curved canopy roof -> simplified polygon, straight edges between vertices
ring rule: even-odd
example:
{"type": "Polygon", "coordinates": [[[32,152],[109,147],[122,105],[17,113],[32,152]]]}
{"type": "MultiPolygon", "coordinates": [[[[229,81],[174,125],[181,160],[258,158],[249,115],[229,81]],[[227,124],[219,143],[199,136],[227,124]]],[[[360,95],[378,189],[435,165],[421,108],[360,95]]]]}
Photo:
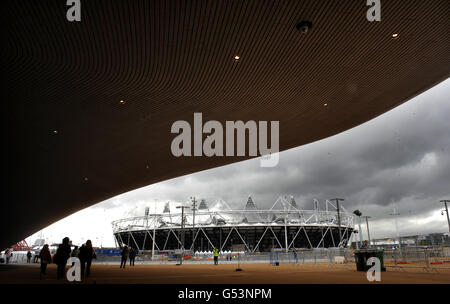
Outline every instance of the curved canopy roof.
{"type": "Polygon", "coordinates": [[[81,22],[67,22],[66,17],[67,6],[62,1],[8,1],[4,7],[5,16],[1,66],[7,81],[2,91],[5,155],[3,159],[6,180],[3,190],[7,195],[2,204],[0,246],[5,247],[74,212],[111,197],[152,183],[246,159],[242,157],[173,157],[170,150],[172,123],[178,120],[193,121],[193,112],[202,112],[204,120],[280,121],[280,150],[288,149],[333,135],[363,123],[397,106],[449,76],[450,48],[448,31],[450,17],[448,0],[382,1],[381,22],[368,22],[366,1],[357,0],[341,1],[265,1],[167,1],[157,0],[109,1],[82,1],[81,22]],[[299,21],[312,21],[312,29],[303,35],[295,28],[299,21]],[[239,61],[232,60],[238,54],[239,61]]]}

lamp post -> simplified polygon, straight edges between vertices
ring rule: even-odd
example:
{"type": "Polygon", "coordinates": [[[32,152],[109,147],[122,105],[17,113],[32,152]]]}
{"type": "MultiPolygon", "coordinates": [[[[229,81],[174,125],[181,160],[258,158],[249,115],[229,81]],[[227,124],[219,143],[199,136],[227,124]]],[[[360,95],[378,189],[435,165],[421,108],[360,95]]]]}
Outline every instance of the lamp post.
{"type": "Polygon", "coordinates": [[[153,228],[152,245],[152,262],[154,259],[154,253],[155,245],[155,241],[156,219],[156,207],[157,201],[155,198],[154,205],[154,213],[153,220],[154,218],[153,224],[153,228]]]}
{"type": "Polygon", "coordinates": [[[180,265],[182,265],[183,256],[184,250],[185,233],[184,228],[185,221],[184,214],[184,210],[185,208],[189,209],[191,207],[187,206],[178,206],[176,207],[177,209],[181,208],[182,210],[181,228],[182,232],[182,242],[181,240],[182,245],[180,259],[180,265]]]}
{"type": "Polygon", "coordinates": [[[192,229],[193,229],[192,234],[192,250],[196,251],[195,250],[195,246],[194,242],[195,234],[195,211],[197,210],[196,207],[196,199],[195,197],[191,197],[191,201],[193,202],[192,207],[193,216],[192,229]]]}
{"type": "Polygon", "coordinates": [[[337,216],[338,220],[339,238],[339,245],[337,246],[341,247],[342,241],[341,221],[340,216],[340,207],[339,203],[340,201],[344,201],[344,199],[340,198],[336,198],[332,199],[329,200],[333,201],[333,199],[336,203],[337,216]]]}
{"type": "Polygon", "coordinates": [[[441,203],[444,203],[445,209],[446,210],[442,210],[441,213],[443,216],[443,212],[446,212],[447,218],[449,229],[449,238],[450,236],[450,220],[448,208],[447,203],[450,203],[450,200],[440,200],[441,203]]]}
{"type": "Polygon", "coordinates": [[[362,235],[361,226],[361,222],[360,218],[362,214],[359,210],[356,210],[352,213],[355,214],[358,218],[358,230],[360,242],[359,244],[361,245],[359,246],[361,249],[362,245],[362,235]]]}
{"type": "Polygon", "coordinates": [[[372,217],[369,216],[363,216],[366,220],[366,224],[368,236],[368,242],[370,246],[371,243],[369,228],[369,224],[368,219],[372,217]]]}
{"type": "Polygon", "coordinates": [[[447,218],[449,228],[449,232],[448,241],[450,245],[450,220],[449,213],[447,205],[447,203],[450,203],[450,200],[440,200],[441,203],[444,203],[445,208],[446,209],[441,211],[442,216],[444,212],[446,212],[447,218]]]}
{"type": "Polygon", "coordinates": [[[359,247],[359,243],[357,239],[357,236],[354,234],[359,233],[359,231],[355,229],[354,228],[352,235],[352,240],[355,239],[356,248],[357,250],[361,249],[359,247]]]}
{"type": "Polygon", "coordinates": [[[396,232],[399,244],[399,249],[401,258],[403,259],[402,247],[402,243],[398,228],[398,223],[397,216],[401,215],[400,214],[397,209],[395,202],[393,205],[393,210],[391,214],[390,215],[394,216],[395,222],[395,224],[396,232]]]}

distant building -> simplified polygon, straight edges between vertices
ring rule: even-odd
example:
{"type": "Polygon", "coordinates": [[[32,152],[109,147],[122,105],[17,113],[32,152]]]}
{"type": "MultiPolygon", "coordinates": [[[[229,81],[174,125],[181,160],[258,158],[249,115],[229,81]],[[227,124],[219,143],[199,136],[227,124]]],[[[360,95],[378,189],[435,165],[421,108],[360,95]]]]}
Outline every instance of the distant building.
{"type": "Polygon", "coordinates": [[[45,243],[45,239],[39,238],[41,239],[36,239],[33,245],[33,247],[38,246],[43,246],[45,243]]]}
{"type": "MultiPolygon", "coordinates": [[[[431,234],[402,236],[400,237],[402,248],[406,247],[410,247],[437,246],[450,246],[450,238],[448,233],[429,233],[431,234]]],[[[394,249],[399,247],[399,243],[398,238],[389,238],[371,239],[371,246],[382,247],[386,249],[394,249]]],[[[355,249],[357,244],[353,241],[352,245],[355,249]]]]}

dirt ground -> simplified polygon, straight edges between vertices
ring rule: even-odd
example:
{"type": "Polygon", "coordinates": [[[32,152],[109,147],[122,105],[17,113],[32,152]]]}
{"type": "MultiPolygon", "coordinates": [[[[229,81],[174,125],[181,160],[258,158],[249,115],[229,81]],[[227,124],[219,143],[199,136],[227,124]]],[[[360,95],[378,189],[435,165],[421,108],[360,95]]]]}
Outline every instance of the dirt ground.
{"type": "MultiPolygon", "coordinates": [[[[354,265],[317,265],[311,264],[301,265],[283,264],[279,266],[273,266],[269,264],[241,264],[242,272],[235,272],[236,265],[224,264],[216,266],[209,264],[190,265],[186,264],[181,266],[173,265],[138,265],[121,270],[118,265],[93,265],[91,277],[82,283],[93,284],[121,284],[125,283],[138,284],[264,284],[367,284],[372,282],[367,281],[365,272],[358,272],[354,269],[354,265]]],[[[450,271],[426,272],[421,269],[396,270],[388,268],[388,271],[381,273],[381,283],[388,284],[450,284],[450,271]]],[[[39,265],[0,265],[0,284],[17,283],[59,283],[56,279],[56,265],[49,265],[47,280],[43,281],[39,280],[39,265]]]]}

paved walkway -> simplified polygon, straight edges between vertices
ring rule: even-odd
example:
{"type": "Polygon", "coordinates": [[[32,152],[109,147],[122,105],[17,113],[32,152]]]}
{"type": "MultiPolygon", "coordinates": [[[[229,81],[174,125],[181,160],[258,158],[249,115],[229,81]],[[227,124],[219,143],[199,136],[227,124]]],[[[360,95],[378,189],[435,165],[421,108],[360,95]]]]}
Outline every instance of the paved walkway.
{"type": "MultiPolygon", "coordinates": [[[[118,265],[92,265],[92,277],[82,283],[111,284],[124,283],[156,284],[160,283],[185,284],[207,284],[211,283],[236,284],[274,284],[300,284],[309,283],[344,284],[349,283],[374,284],[367,281],[365,273],[356,271],[349,267],[340,265],[329,266],[325,265],[286,265],[274,266],[267,264],[248,264],[242,265],[243,272],[235,272],[236,265],[224,264],[216,266],[210,264],[196,265],[138,265],[121,270],[118,265]]],[[[39,280],[39,265],[0,265],[0,284],[15,283],[64,283],[56,281],[56,265],[49,265],[48,274],[48,279],[44,281],[39,280]]],[[[439,283],[450,284],[450,273],[427,273],[414,270],[410,271],[392,271],[382,272],[381,283],[393,284],[398,283],[439,283]]]]}

